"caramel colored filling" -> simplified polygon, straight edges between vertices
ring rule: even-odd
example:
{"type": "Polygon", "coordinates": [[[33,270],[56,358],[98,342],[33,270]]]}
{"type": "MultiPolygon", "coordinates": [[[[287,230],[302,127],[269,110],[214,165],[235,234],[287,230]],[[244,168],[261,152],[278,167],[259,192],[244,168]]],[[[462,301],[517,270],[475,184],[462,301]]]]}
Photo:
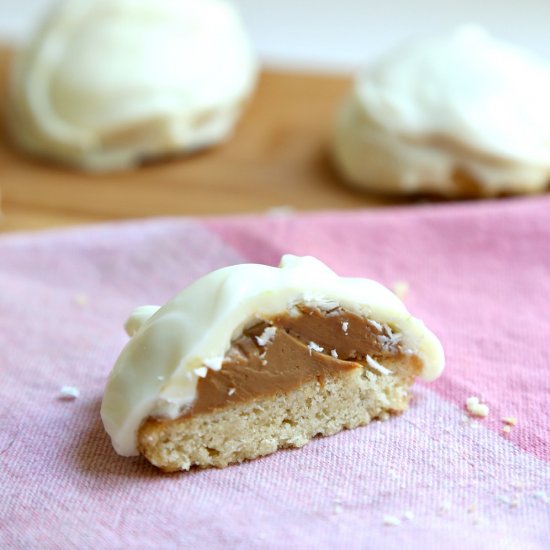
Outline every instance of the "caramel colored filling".
{"type": "Polygon", "coordinates": [[[288,392],[307,382],[317,379],[320,384],[324,384],[325,379],[347,370],[366,367],[379,374],[377,370],[367,362],[367,355],[376,360],[382,360],[389,357],[395,358],[402,354],[399,344],[399,336],[392,333],[391,329],[337,308],[327,312],[302,306],[293,314],[285,313],[272,318],[269,322],[263,321],[244,331],[242,335],[234,341],[223,362],[221,370],[208,372],[207,376],[198,380],[197,396],[193,404],[181,417],[188,417],[222,408],[230,404],[247,402],[262,397],[268,397],[280,392],[288,392]]]}

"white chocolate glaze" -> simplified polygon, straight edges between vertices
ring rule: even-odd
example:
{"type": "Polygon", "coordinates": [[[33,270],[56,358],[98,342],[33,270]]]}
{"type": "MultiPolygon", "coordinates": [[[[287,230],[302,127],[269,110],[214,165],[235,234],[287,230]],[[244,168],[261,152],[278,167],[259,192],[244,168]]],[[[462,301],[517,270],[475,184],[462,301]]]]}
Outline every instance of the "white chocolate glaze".
{"type": "Polygon", "coordinates": [[[441,344],[420,320],[413,318],[402,303],[392,292],[376,282],[368,279],[340,277],[316,258],[285,255],[279,268],[254,264],[235,265],[212,272],[196,281],[158,310],[151,306],[137,309],[126,325],[133,335],[119,357],[108,380],[101,409],[103,422],[117,452],[126,456],[137,454],[136,443],[137,431],[142,421],[149,415],[174,418],[195,400],[197,378],[207,376],[208,369],[217,370],[233,339],[239,336],[246,327],[292,308],[299,303],[331,308],[338,305],[349,311],[390,325],[401,334],[403,347],[418,356],[423,364],[422,379],[432,380],[439,376],[444,366],[444,356],[441,344]]]}
{"type": "Polygon", "coordinates": [[[12,73],[11,86],[10,126],[15,140],[27,151],[81,168],[98,171],[121,169],[137,164],[145,159],[182,151],[190,151],[218,142],[229,135],[256,81],[257,63],[243,26],[233,7],[224,0],[63,0],[54,9],[26,46],[16,56],[12,73]]]}
{"type": "Polygon", "coordinates": [[[550,181],[550,64],[521,48],[495,39],[477,25],[466,25],[447,35],[427,38],[404,44],[380,59],[358,77],[354,87],[339,113],[334,134],[333,151],[337,165],[346,179],[354,185],[384,192],[397,193],[433,192],[458,197],[462,192],[453,175],[458,170],[473,177],[485,195],[542,191],[550,181]]]}

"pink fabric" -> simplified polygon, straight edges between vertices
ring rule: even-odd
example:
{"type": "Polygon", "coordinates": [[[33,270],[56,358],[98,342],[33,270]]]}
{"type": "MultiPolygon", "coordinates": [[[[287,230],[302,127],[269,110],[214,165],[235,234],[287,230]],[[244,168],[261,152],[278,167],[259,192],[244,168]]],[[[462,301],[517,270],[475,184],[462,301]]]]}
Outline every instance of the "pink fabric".
{"type": "Polygon", "coordinates": [[[550,198],[392,209],[350,213],[332,212],[281,217],[242,217],[201,221],[170,219],[114,224],[34,235],[3,236],[0,245],[0,548],[399,548],[548,548],[550,531],[550,198]],[[262,459],[225,469],[163,475],[138,458],[117,457],[98,417],[104,381],[126,338],[120,326],[135,305],[163,302],[196,277],[218,267],[244,261],[275,263],[286,252],[316,255],[342,274],[370,276],[390,286],[397,280],[406,280],[412,289],[405,303],[442,338],[449,362],[443,378],[432,384],[417,384],[410,410],[400,417],[311,442],[304,449],[283,451],[262,459]],[[469,395],[478,395],[491,407],[488,419],[464,420],[464,402],[469,395]],[[82,394],[74,402],[57,399],[59,388],[66,384],[78,387],[82,394]],[[516,415],[519,424],[503,435],[501,416],[516,415]],[[399,526],[384,525],[385,514],[402,520],[399,526]]]}

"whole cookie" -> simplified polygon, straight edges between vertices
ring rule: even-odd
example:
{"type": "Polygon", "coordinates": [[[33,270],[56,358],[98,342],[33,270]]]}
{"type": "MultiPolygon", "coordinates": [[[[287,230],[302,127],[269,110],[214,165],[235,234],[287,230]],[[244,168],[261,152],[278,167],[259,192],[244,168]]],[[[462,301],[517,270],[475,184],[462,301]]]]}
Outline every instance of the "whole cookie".
{"type": "Polygon", "coordinates": [[[486,196],[544,191],[550,181],[550,65],[521,48],[496,40],[479,26],[469,25],[458,28],[450,34],[409,42],[384,56],[359,76],[337,117],[332,144],[333,159],[341,174],[351,185],[373,191],[394,194],[433,193],[447,197],[486,196]]]}
{"type": "Polygon", "coordinates": [[[25,47],[17,54],[13,64],[9,112],[11,133],[19,146],[30,153],[84,169],[98,171],[123,169],[139,163],[145,159],[202,148],[225,139],[230,133],[255,85],[257,69],[256,59],[240,19],[231,5],[223,0],[64,0],[55,7],[25,47]]]}

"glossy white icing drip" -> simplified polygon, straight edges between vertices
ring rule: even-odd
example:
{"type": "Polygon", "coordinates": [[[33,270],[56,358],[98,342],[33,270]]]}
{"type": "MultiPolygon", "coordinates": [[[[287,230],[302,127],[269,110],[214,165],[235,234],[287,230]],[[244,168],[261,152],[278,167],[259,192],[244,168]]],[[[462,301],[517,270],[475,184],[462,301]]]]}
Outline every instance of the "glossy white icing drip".
{"type": "Polygon", "coordinates": [[[460,194],[452,179],[453,171],[460,169],[471,175],[491,194],[505,191],[532,192],[542,189],[550,178],[550,64],[523,49],[495,39],[477,25],[466,25],[449,34],[410,42],[384,56],[359,76],[353,90],[340,111],[334,137],[335,158],[344,175],[354,184],[388,192],[434,191],[449,195],[460,194]]]}
{"type": "Polygon", "coordinates": [[[142,420],[151,414],[175,419],[193,401],[196,394],[197,377],[206,373],[206,369],[219,366],[219,360],[228,350],[233,339],[240,335],[247,326],[290,309],[297,303],[315,305],[338,304],[347,310],[392,326],[402,334],[402,346],[416,353],[423,362],[422,379],[432,380],[441,374],[444,364],[443,350],[438,340],[421,321],[412,317],[403,304],[392,292],[372,280],[340,277],[316,258],[288,256],[283,257],[279,268],[253,264],[236,265],[215,271],[196,281],[158,310],[138,308],[127,323],[133,336],[122,352],[108,380],[101,409],[102,420],[117,452],[123,455],[136,455],[136,434],[142,420]]]}
{"type": "Polygon", "coordinates": [[[107,170],[125,168],[146,158],[182,150],[193,150],[223,139],[228,135],[240,113],[243,102],[251,94],[256,78],[256,60],[242,24],[233,7],[223,0],[64,0],[53,11],[23,50],[17,55],[12,76],[11,125],[14,136],[22,146],[36,153],[91,170],[107,170]]]}

